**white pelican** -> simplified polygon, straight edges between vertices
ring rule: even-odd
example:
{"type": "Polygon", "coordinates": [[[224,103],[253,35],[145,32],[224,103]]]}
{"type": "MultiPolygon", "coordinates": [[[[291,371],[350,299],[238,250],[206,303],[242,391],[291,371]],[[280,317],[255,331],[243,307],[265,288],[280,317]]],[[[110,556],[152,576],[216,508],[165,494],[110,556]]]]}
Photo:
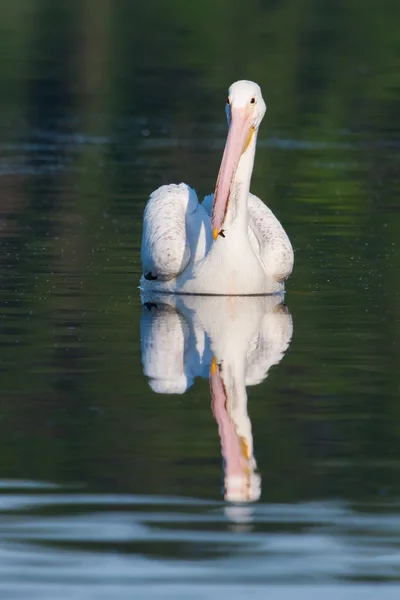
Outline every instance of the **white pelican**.
{"type": "Polygon", "coordinates": [[[141,322],[141,342],[143,367],[152,389],[158,393],[173,394],[182,394],[192,385],[196,375],[209,379],[213,413],[217,422],[224,462],[224,494],[227,501],[257,501],[261,492],[261,478],[258,472],[253,450],[252,428],[247,408],[247,397],[246,386],[259,384],[266,377],[271,366],[280,362],[289,344],[293,329],[290,313],[282,303],[283,294],[252,297],[228,297],[177,295],[161,293],[145,294],[141,298],[145,304],[141,322]]]}
{"type": "Polygon", "coordinates": [[[275,292],[283,290],[283,283],[291,273],[293,265],[293,252],[291,244],[283,228],[270,209],[258,198],[249,192],[258,130],[266,109],[260,88],[256,83],[249,81],[238,81],[230,87],[226,110],[229,129],[214,195],[207,196],[200,205],[195,191],[185,184],[163,186],[152,193],[145,208],[141,255],[143,271],[141,289],[188,294],[249,295],[275,292]]]}

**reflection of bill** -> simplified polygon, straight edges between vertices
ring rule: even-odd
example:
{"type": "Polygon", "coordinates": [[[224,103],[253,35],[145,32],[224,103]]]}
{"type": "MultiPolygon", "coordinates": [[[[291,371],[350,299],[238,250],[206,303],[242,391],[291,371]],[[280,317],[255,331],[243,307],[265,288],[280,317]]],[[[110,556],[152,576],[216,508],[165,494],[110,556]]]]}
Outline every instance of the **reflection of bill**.
{"type": "Polygon", "coordinates": [[[153,390],[159,393],[184,393],[192,384],[196,376],[209,378],[213,412],[218,425],[222,454],[224,462],[224,498],[233,502],[249,502],[258,500],[261,493],[261,477],[256,471],[251,424],[247,409],[247,397],[246,386],[258,384],[265,379],[271,366],[279,362],[288,346],[292,335],[292,319],[280,295],[257,297],[209,297],[155,295],[142,297],[144,308],[141,321],[142,358],[145,373],[153,390]]]}
{"type": "Polygon", "coordinates": [[[253,454],[251,427],[247,414],[248,427],[246,433],[238,428],[244,423],[241,419],[237,424],[229,412],[231,408],[227,390],[223,377],[223,364],[218,364],[213,356],[210,372],[210,387],[212,399],[212,409],[218,425],[221,447],[224,463],[225,483],[224,481],[225,498],[230,501],[254,501],[259,499],[261,492],[261,477],[255,472],[256,464],[253,454]]]}

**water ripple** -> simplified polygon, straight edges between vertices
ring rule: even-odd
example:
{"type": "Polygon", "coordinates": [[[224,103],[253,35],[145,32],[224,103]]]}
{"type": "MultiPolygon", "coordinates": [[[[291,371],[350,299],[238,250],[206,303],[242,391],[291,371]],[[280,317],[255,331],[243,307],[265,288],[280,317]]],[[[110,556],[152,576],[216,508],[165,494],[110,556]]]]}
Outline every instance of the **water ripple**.
{"type": "MultiPolygon", "coordinates": [[[[324,594],[340,590],[341,598],[351,597],[350,592],[356,584],[359,594],[365,588],[362,582],[398,582],[400,570],[400,516],[397,505],[373,506],[369,512],[361,512],[343,503],[319,502],[292,504],[229,505],[192,498],[73,493],[45,483],[3,481],[1,485],[0,508],[0,589],[22,594],[29,585],[39,597],[49,597],[57,591],[57,597],[80,598],[83,591],[100,598],[108,588],[115,598],[124,598],[132,587],[154,595],[160,586],[166,586],[164,596],[184,597],[186,586],[194,586],[199,597],[217,597],[219,588],[235,585],[247,597],[261,598],[266,584],[273,584],[276,598],[289,586],[298,586],[307,597],[318,597],[319,584],[325,583],[324,594]]],[[[393,598],[393,587],[381,587],[381,598],[393,598]]]]}

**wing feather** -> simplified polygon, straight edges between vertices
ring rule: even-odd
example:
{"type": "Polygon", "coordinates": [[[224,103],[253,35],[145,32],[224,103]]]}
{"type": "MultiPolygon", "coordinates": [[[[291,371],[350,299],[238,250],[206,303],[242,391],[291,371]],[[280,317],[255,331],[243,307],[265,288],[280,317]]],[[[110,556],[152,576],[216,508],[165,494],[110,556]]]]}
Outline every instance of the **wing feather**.
{"type": "Polygon", "coordinates": [[[268,207],[255,195],[249,193],[248,203],[249,229],[254,235],[250,237],[254,250],[260,258],[267,272],[271,274],[276,281],[284,281],[288,278],[292,271],[294,259],[293,250],[289,239],[284,229],[279,221],[268,207]]]}
{"type": "Polygon", "coordinates": [[[186,184],[181,183],[162,186],[152,193],[147,203],[144,213],[144,220],[141,257],[144,276],[149,279],[168,280],[175,278],[185,269],[189,262],[191,255],[191,251],[187,236],[186,218],[198,208],[198,200],[195,191],[186,184]]]}
{"type": "Polygon", "coordinates": [[[212,207],[214,198],[214,194],[208,194],[210,195],[206,195],[203,200],[202,205],[204,209],[209,216],[210,218],[212,215],[212,207]]]}

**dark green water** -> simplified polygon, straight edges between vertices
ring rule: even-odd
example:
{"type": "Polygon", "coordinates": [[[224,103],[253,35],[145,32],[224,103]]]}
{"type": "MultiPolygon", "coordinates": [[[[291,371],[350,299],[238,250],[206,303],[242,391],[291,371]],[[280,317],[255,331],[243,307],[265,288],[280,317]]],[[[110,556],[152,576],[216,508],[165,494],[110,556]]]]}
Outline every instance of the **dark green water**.
{"type": "Polygon", "coordinates": [[[400,67],[399,5],[389,0],[299,1],[164,2],[18,0],[0,3],[0,533],[0,598],[264,598],[397,598],[400,575],[400,252],[400,67]],[[295,267],[286,289],[286,310],[270,311],[264,326],[253,324],[260,338],[245,338],[258,310],[246,307],[233,322],[229,310],[221,308],[221,361],[227,348],[246,365],[248,408],[261,498],[252,504],[230,504],[224,500],[224,461],[209,381],[212,339],[206,320],[200,325],[198,307],[142,308],[139,291],[142,210],[150,192],[163,183],[186,181],[202,195],[213,191],[226,133],[224,106],[228,85],[241,77],[259,82],[269,109],[260,130],[252,188],[280,218],[295,248],[295,267]],[[157,379],[158,391],[189,389],[184,395],[153,392],[144,371],[157,379]]]}

